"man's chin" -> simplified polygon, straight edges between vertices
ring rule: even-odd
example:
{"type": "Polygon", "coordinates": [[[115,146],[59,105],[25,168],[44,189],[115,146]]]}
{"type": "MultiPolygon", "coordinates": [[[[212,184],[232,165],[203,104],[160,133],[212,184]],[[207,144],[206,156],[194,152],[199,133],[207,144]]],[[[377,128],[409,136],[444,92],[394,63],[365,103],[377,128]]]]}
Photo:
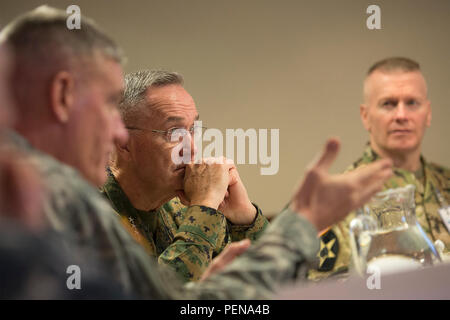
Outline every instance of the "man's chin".
{"type": "Polygon", "coordinates": [[[391,143],[387,149],[394,153],[408,153],[417,150],[418,146],[418,144],[416,143],[405,141],[401,141],[403,142],[391,143]]]}

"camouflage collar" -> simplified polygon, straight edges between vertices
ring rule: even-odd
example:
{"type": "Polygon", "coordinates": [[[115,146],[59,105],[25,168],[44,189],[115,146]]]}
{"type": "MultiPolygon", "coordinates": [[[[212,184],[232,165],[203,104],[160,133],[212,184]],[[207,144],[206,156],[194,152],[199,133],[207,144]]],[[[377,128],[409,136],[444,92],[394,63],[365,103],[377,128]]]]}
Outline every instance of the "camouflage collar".
{"type": "MultiPolygon", "coordinates": [[[[415,185],[418,192],[422,194],[428,194],[432,193],[433,176],[431,167],[429,163],[425,159],[422,154],[420,157],[421,164],[421,168],[419,172],[413,172],[403,169],[398,168],[394,168],[394,175],[402,176],[404,180],[411,184],[415,185]]],[[[369,143],[368,143],[360,162],[365,164],[373,162],[381,158],[371,147],[369,143]]]]}
{"type": "Polygon", "coordinates": [[[7,130],[5,133],[6,139],[6,143],[15,147],[21,150],[29,151],[34,150],[35,150],[29,142],[21,135],[17,132],[12,130],[7,130]]]}
{"type": "MultiPolygon", "coordinates": [[[[362,163],[370,163],[380,159],[380,156],[371,148],[370,143],[371,142],[368,142],[363,154],[362,159],[362,163]]],[[[422,173],[424,173],[426,168],[427,168],[428,164],[423,156],[421,154],[420,158],[422,169],[423,167],[422,173]]],[[[393,168],[396,170],[411,172],[406,170],[398,168],[393,168]]]]}
{"type": "Polygon", "coordinates": [[[108,199],[116,212],[123,216],[131,217],[135,219],[139,217],[140,215],[148,213],[148,212],[136,209],[131,202],[117,181],[109,168],[107,168],[107,172],[108,176],[106,183],[102,186],[100,190],[103,195],[108,198],[108,199]]]}
{"type": "Polygon", "coordinates": [[[54,167],[58,167],[66,176],[76,177],[76,179],[80,179],[91,186],[93,186],[92,183],[86,180],[76,167],[73,167],[63,162],[56,158],[51,154],[40,150],[36,148],[23,136],[19,133],[12,130],[8,130],[4,132],[5,138],[5,145],[1,148],[12,148],[27,156],[32,162],[37,170],[44,172],[44,176],[46,176],[50,173],[47,171],[53,170],[54,167]]]}

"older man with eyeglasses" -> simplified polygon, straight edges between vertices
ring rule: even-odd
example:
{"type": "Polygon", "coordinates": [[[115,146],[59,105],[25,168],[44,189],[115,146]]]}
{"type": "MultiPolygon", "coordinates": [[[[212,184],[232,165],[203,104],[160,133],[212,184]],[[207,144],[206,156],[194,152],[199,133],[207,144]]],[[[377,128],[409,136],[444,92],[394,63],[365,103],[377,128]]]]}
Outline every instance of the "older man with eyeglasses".
{"type": "MultiPolygon", "coordinates": [[[[183,77],[177,73],[153,70],[136,72],[125,77],[126,86],[123,99],[119,108],[130,137],[129,141],[124,145],[116,144],[108,170],[109,178],[101,190],[121,217],[126,228],[150,255],[158,257],[159,263],[172,267],[184,281],[199,279],[213,258],[232,242],[247,239],[254,240],[258,238],[268,223],[258,207],[252,204],[233,164],[204,162],[188,164],[174,160],[174,153],[181,158],[194,159],[195,149],[194,140],[191,135],[203,128],[195,124],[199,117],[194,100],[183,87],[183,77]],[[218,182],[226,180],[225,184],[218,182]]],[[[249,240],[233,245],[237,251],[241,250],[249,245],[249,240]]]]}

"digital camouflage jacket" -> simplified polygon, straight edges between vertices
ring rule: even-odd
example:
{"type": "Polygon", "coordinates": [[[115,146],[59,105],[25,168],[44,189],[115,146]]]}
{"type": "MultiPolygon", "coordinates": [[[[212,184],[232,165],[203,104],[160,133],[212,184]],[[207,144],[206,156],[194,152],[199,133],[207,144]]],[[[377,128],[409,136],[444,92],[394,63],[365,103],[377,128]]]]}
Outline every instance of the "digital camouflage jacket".
{"type": "MultiPolygon", "coordinates": [[[[384,186],[384,190],[392,188],[404,187],[409,184],[415,185],[415,211],[417,220],[432,242],[439,239],[445,244],[444,254],[450,250],[450,234],[438,212],[439,208],[444,206],[450,204],[450,170],[444,167],[428,162],[421,156],[421,169],[417,172],[412,172],[402,169],[394,168],[394,175],[384,186]]],[[[355,216],[355,212],[352,212],[341,222],[331,228],[321,236],[321,242],[318,257],[320,260],[318,270],[310,270],[308,278],[312,280],[319,280],[334,275],[346,273],[351,263],[351,253],[349,235],[349,224],[355,216]]],[[[376,161],[379,157],[370,146],[367,146],[361,158],[352,164],[346,171],[350,171],[376,161]]]]}

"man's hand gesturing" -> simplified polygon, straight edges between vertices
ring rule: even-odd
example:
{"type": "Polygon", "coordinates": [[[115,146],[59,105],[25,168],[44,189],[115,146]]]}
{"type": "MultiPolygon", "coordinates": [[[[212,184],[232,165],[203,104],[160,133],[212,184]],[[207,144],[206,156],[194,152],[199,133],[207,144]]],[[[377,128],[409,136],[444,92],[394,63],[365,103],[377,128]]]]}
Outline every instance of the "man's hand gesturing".
{"type": "Polygon", "coordinates": [[[302,215],[310,221],[319,231],[341,220],[350,212],[360,207],[365,203],[377,192],[381,190],[383,185],[392,176],[392,162],[387,159],[383,159],[356,170],[342,174],[335,175],[331,175],[327,172],[334,161],[338,153],[340,144],[337,139],[328,139],[324,150],[317,161],[311,165],[306,172],[303,180],[294,193],[290,206],[292,210],[302,215]]]}

